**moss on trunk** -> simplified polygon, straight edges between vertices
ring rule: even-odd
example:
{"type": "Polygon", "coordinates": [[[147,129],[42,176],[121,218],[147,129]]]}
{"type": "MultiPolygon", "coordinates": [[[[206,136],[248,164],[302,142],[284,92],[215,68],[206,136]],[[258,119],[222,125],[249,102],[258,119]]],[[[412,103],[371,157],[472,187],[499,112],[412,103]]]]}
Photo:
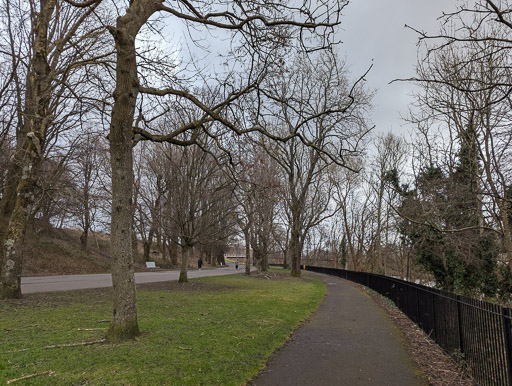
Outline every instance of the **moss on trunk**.
{"type": "Polygon", "coordinates": [[[138,326],[137,320],[132,320],[122,321],[113,319],[111,323],[108,331],[106,337],[107,340],[114,343],[117,343],[128,340],[133,339],[140,334],[138,326]]]}

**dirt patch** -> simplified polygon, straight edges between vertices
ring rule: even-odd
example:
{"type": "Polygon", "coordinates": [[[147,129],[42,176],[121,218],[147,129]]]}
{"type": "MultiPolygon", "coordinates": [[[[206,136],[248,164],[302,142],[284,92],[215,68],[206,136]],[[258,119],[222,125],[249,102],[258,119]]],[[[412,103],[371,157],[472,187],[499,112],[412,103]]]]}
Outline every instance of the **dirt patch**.
{"type": "Polygon", "coordinates": [[[412,321],[403,313],[389,300],[364,286],[348,281],[352,285],[367,293],[373,300],[378,305],[383,309],[391,320],[403,334],[406,344],[406,348],[410,355],[428,379],[430,385],[439,386],[447,386],[458,385],[471,386],[476,384],[470,376],[465,372],[463,363],[456,361],[448,355],[412,321]]]}

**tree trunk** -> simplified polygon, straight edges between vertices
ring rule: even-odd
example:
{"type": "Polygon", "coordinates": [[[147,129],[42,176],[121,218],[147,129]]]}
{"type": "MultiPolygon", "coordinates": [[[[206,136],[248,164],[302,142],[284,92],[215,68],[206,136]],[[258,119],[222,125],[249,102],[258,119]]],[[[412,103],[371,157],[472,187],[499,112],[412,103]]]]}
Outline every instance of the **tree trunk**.
{"type": "Polygon", "coordinates": [[[22,161],[20,178],[15,182],[16,192],[14,206],[12,200],[12,191],[8,191],[6,199],[2,204],[2,215],[8,215],[12,207],[12,211],[7,228],[3,230],[0,260],[0,298],[21,298],[21,278],[23,259],[23,247],[34,194],[34,181],[41,162],[42,152],[46,130],[50,122],[48,108],[51,95],[49,77],[50,69],[47,62],[49,24],[56,6],[55,0],[45,0],[40,2],[40,10],[34,21],[34,55],[31,61],[31,70],[27,75],[27,88],[25,96],[24,119],[25,132],[16,134],[21,135],[27,133],[25,138],[18,137],[18,144],[22,143],[27,146],[19,153],[22,161]]]}
{"type": "Polygon", "coordinates": [[[217,262],[220,265],[224,266],[225,264],[224,251],[221,250],[218,255],[217,262]]]}
{"type": "Polygon", "coordinates": [[[179,283],[187,283],[188,281],[187,273],[188,269],[188,264],[190,253],[191,248],[188,246],[183,246],[182,249],[182,254],[181,265],[180,270],[179,283]]]}
{"type": "Polygon", "coordinates": [[[149,256],[150,254],[150,248],[151,246],[148,240],[145,240],[143,244],[143,260],[144,262],[148,262],[150,260],[149,256]]]}
{"type": "Polygon", "coordinates": [[[245,274],[250,276],[251,272],[251,258],[250,237],[250,233],[247,226],[243,231],[245,240],[245,253],[246,257],[245,274]]]}
{"type": "Polygon", "coordinates": [[[81,248],[83,251],[87,251],[88,239],[88,230],[84,229],[80,237],[81,248]]]}
{"type": "Polygon", "coordinates": [[[178,245],[172,239],[169,239],[169,244],[168,249],[169,247],[169,253],[172,265],[175,266],[177,266],[178,262],[178,245]]]}
{"type": "MultiPolygon", "coordinates": [[[[11,215],[3,245],[3,257],[1,271],[0,299],[4,299],[21,298],[21,278],[23,259],[23,250],[28,218],[30,214],[30,210],[33,200],[33,183],[31,173],[31,168],[24,168],[24,173],[21,178],[17,189],[18,193],[13,211],[11,215]]],[[[34,158],[28,154],[36,150],[30,143],[27,150],[27,158],[34,158]]]]}
{"type": "Polygon", "coordinates": [[[268,249],[266,245],[264,243],[263,249],[263,253],[261,254],[260,269],[261,272],[268,272],[269,263],[268,262],[268,249]]]}
{"type": "Polygon", "coordinates": [[[138,255],[138,239],[136,230],[132,227],[131,237],[132,251],[134,256],[134,260],[138,255]]]}
{"type": "Polygon", "coordinates": [[[139,334],[137,318],[136,293],[134,274],[132,242],[133,216],[133,204],[132,200],[133,180],[132,131],[133,120],[138,90],[138,86],[135,44],[135,37],[138,30],[132,13],[128,13],[117,20],[117,28],[111,30],[115,40],[117,52],[116,75],[116,88],[114,94],[114,103],[109,137],[112,174],[111,246],[111,256],[113,291],[113,316],[107,336],[108,339],[115,342],[133,338],[139,334]]]}
{"type": "Polygon", "coordinates": [[[291,276],[296,277],[300,277],[301,273],[300,266],[301,262],[300,233],[296,228],[296,224],[292,222],[292,226],[290,238],[290,249],[291,271],[291,276]]]}
{"type": "Polygon", "coordinates": [[[385,270],[384,266],[385,266],[382,255],[382,239],[381,235],[382,229],[381,223],[382,223],[381,219],[382,215],[382,204],[384,192],[384,183],[382,175],[381,179],[378,196],[377,211],[377,220],[376,241],[377,262],[376,273],[385,275],[385,270]]]}
{"type": "Polygon", "coordinates": [[[143,261],[147,263],[150,259],[150,252],[153,240],[154,233],[154,229],[152,227],[149,232],[148,238],[144,240],[143,247],[143,261]]]}
{"type": "Polygon", "coordinates": [[[88,244],[88,234],[90,227],[90,218],[89,195],[89,182],[90,178],[88,173],[86,173],[86,179],[85,177],[86,182],[85,184],[83,201],[84,207],[84,225],[83,232],[80,238],[81,245],[81,249],[86,252],[88,244]]]}
{"type": "Polygon", "coordinates": [[[215,248],[214,253],[210,248],[209,254],[212,266],[216,266],[217,262],[217,255],[219,252],[218,248],[215,248]]]}
{"type": "Polygon", "coordinates": [[[165,247],[162,246],[162,238],[161,233],[158,228],[156,231],[156,245],[158,250],[163,254],[165,253],[164,251],[165,247]]]}

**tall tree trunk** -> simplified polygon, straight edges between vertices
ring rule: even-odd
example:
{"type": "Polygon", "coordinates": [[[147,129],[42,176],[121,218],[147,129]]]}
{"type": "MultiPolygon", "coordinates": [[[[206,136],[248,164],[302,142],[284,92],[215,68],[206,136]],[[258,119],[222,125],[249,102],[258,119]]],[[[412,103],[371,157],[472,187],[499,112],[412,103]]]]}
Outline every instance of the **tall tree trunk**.
{"type": "Polygon", "coordinates": [[[131,240],[132,248],[132,252],[134,256],[134,258],[136,258],[138,254],[138,240],[137,233],[133,226],[132,225],[131,240]]]}
{"type": "Polygon", "coordinates": [[[152,227],[149,232],[148,238],[145,241],[144,239],[143,248],[143,261],[146,262],[150,260],[150,253],[151,247],[153,240],[154,230],[152,227]]]}
{"type": "Polygon", "coordinates": [[[114,103],[109,137],[112,174],[111,246],[111,256],[113,291],[113,314],[107,338],[112,341],[120,341],[133,338],[139,334],[137,318],[136,293],[134,274],[132,242],[133,216],[133,206],[132,197],[133,183],[132,128],[138,88],[135,42],[135,37],[139,28],[134,21],[133,13],[128,13],[124,16],[117,19],[117,29],[111,29],[116,43],[117,54],[116,73],[116,88],[114,92],[114,103]]]}
{"type": "Polygon", "coordinates": [[[156,242],[157,248],[162,254],[162,256],[165,252],[164,251],[165,248],[166,247],[162,246],[162,237],[161,233],[159,229],[157,229],[156,232],[156,242]]]}
{"type": "MultiPolygon", "coordinates": [[[[33,201],[33,184],[32,167],[25,168],[17,190],[18,194],[15,202],[15,206],[11,215],[4,241],[2,246],[3,250],[3,258],[1,267],[0,286],[0,299],[21,298],[21,279],[23,259],[23,251],[24,243],[27,227],[27,223],[33,201]]],[[[32,160],[38,155],[34,155],[36,150],[31,142],[27,149],[27,158],[32,160]]],[[[25,165],[31,166],[33,162],[29,161],[24,161],[25,165]]]]}
{"type": "Polygon", "coordinates": [[[211,248],[209,252],[211,263],[212,266],[216,266],[217,262],[217,256],[219,252],[219,250],[217,246],[213,249],[215,250],[212,252],[211,248]]]}
{"type": "Polygon", "coordinates": [[[292,228],[290,238],[290,249],[291,271],[291,276],[296,277],[300,277],[301,275],[300,265],[301,263],[300,237],[299,230],[295,229],[296,225],[292,223],[292,228]]]}
{"type": "Polygon", "coordinates": [[[268,272],[269,265],[268,260],[268,248],[267,243],[265,238],[261,238],[263,239],[262,243],[262,247],[263,253],[261,254],[260,269],[261,272],[268,272]]]}
{"type": "Polygon", "coordinates": [[[181,283],[186,283],[188,282],[188,278],[187,274],[188,270],[188,264],[191,248],[187,245],[182,247],[182,257],[181,261],[180,274],[178,282],[181,283]]]}
{"type": "Polygon", "coordinates": [[[132,0],[125,15],[117,18],[116,27],[108,27],[115,41],[116,49],[116,87],[114,93],[114,102],[109,136],[112,174],[111,255],[113,290],[113,317],[106,337],[113,341],[132,339],[139,334],[137,319],[136,294],[134,275],[132,240],[134,206],[132,201],[134,176],[133,171],[132,139],[135,107],[139,90],[139,83],[137,75],[137,69],[135,39],[140,29],[147,21],[161,7],[162,0],[132,0]]]}
{"type": "Polygon", "coordinates": [[[249,227],[247,227],[243,229],[243,230],[245,241],[245,253],[246,257],[245,274],[250,276],[251,272],[251,253],[250,240],[250,236],[249,227]]]}
{"type": "Polygon", "coordinates": [[[172,240],[172,238],[169,239],[169,244],[168,249],[169,247],[169,253],[171,261],[173,266],[177,266],[178,262],[178,247],[177,243],[172,240]]]}
{"type": "Polygon", "coordinates": [[[375,244],[376,242],[377,261],[376,268],[378,274],[385,274],[385,270],[384,266],[385,266],[383,259],[382,252],[382,223],[381,219],[382,215],[382,206],[384,191],[384,186],[383,175],[381,178],[378,195],[377,214],[377,222],[376,239],[375,244]]]}
{"type": "Polygon", "coordinates": [[[12,207],[12,212],[6,229],[4,228],[1,248],[0,281],[0,298],[21,298],[21,278],[23,259],[23,247],[33,200],[34,190],[34,183],[41,161],[43,145],[47,127],[50,123],[49,111],[49,102],[51,97],[49,76],[50,70],[47,60],[48,50],[48,36],[49,24],[55,9],[55,0],[41,0],[40,5],[40,10],[34,21],[34,55],[31,61],[31,71],[27,76],[27,88],[25,97],[24,120],[26,139],[18,138],[18,142],[27,146],[19,153],[21,158],[21,174],[16,185],[16,192],[14,206],[12,201],[12,191],[8,191],[6,199],[2,204],[2,215],[8,215],[12,207]]]}
{"type": "Polygon", "coordinates": [[[80,237],[81,247],[82,250],[85,251],[87,250],[88,242],[88,235],[90,227],[90,216],[89,201],[88,194],[87,192],[84,196],[84,226],[82,234],[80,237]]]}

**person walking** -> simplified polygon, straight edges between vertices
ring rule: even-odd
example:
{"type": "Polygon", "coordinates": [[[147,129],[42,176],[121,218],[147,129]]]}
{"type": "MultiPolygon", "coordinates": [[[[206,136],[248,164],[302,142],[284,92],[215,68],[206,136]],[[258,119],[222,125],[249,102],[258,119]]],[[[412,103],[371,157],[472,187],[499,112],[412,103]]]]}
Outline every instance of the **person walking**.
{"type": "Polygon", "coordinates": [[[239,267],[239,263],[238,258],[235,263],[235,267],[237,271],[239,267]]]}
{"type": "Polygon", "coordinates": [[[197,262],[198,266],[198,269],[201,270],[203,265],[203,262],[202,257],[200,257],[197,262]]]}

